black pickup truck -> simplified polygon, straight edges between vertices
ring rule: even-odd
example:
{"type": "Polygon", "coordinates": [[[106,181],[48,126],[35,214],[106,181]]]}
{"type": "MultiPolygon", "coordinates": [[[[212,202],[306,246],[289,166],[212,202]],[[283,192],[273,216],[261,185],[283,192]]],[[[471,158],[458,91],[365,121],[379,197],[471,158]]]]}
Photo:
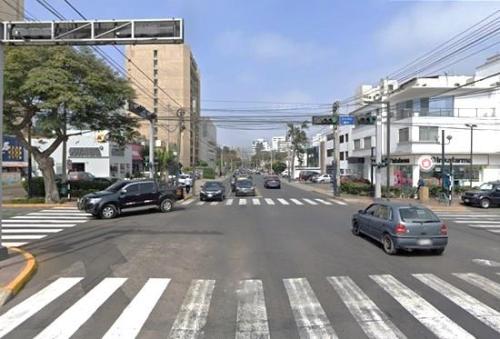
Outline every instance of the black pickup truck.
{"type": "Polygon", "coordinates": [[[173,208],[178,195],[175,188],[170,188],[159,185],[156,181],[150,180],[134,180],[132,181],[119,181],[108,187],[105,190],[85,195],[78,201],[78,208],[97,217],[105,219],[110,219],[115,217],[123,212],[145,209],[159,208],[163,212],[170,212],[173,208]]]}

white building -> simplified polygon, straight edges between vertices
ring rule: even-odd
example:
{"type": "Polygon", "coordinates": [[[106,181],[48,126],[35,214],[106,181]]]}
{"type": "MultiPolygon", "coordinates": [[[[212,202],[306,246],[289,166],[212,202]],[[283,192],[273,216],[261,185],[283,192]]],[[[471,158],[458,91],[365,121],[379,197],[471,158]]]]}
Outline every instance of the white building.
{"type": "Polygon", "coordinates": [[[282,152],[286,152],[288,151],[289,143],[286,139],[286,136],[273,136],[272,139],[271,145],[273,151],[282,152]]]}
{"type": "MultiPolygon", "coordinates": [[[[388,99],[391,109],[391,133],[390,137],[391,161],[391,176],[390,181],[392,185],[412,184],[416,185],[420,177],[428,178],[439,178],[441,171],[441,139],[442,131],[452,139],[445,138],[445,172],[449,170],[451,160],[455,183],[461,185],[468,183],[470,174],[471,129],[465,125],[473,123],[473,168],[472,175],[474,184],[500,179],[500,139],[497,135],[500,131],[500,91],[495,89],[500,79],[499,75],[475,82],[500,71],[500,55],[488,59],[486,63],[478,67],[474,76],[451,76],[445,75],[415,78],[401,84],[389,80],[377,87],[363,86],[359,90],[366,97],[379,95],[386,91],[391,93],[388,99]],[[418,158],[424,155],[431,156],[436,164],[431,172],[422,172],[418,165],[418,158]]],[[[371,163],[371,153],[376,141],[375,125],[357,125],[348,136],[351,150],[348,156],[349,167],[352,172],[369,179],[372,168],[371,163]]],[[[382,111],[382,143],[383,157],[386,157],[386,142],[387,134],[385,110],[379,104],[365,105],[362,98],[359,107],[349,113],[357,117],[375,116],[382,111]]],[[[385,168],[382,172],[382,183],[386,183],[385,168]]]]}
{"type": "MultiPolygon", "coordinates": [[[[68,170],[89,172],[97,177],[113,177],[122,178],[129,177],[132,172],[132,146],[128,145],[121,147],[115,143],[107,141],[105,137],[107,133],[104,131],[97,132],[93,131],[68,131],[68,135],[81,132],[82,134],[69,137],[67,144],[67,159],[70,164],[67,168],[68,170]]],[[[56,174],[62,174],[62,144],[50,155],[54,160],[56,174]]],[[[42,151],[50,146],[54,139],[32,138],[32,145],[37,147],[42,151]]],[[[41,174],[35,161],[33,161],[34,170],[39,176],[41,174]]]]}
{"type": "Polygon", "coordinates": [[[256,152],[256,148],[258,144],[261,144],[263,148],[261,149],[264,151],[270,151],[271,149],[271,148],[267,140],[260,138],[261,139],[256,139],[252,141],[252,154],[255,154],[256,152]]]}
{"type": "Polygon", "coordinates": [[[213,122],[209,119],[205,119],[201,121],[200,127],[199,154],[199,159],[206,162],[209,167],[215,168],[217,161],[217,131],[216,127],[213,122]]]}

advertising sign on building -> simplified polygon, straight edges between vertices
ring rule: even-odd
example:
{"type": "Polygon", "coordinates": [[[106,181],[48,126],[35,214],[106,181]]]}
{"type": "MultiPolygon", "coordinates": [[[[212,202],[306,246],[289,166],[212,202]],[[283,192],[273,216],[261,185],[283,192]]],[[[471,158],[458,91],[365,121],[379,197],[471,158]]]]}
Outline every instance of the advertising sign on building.
{"type": "MultiPolygon", "coordinates": [[[[5,135],[3,138],[2,153],[2,157],[3,165],[6,166],[10,163],[23,163],[26,161],[25,156],[25,150],[24,148],[18,139],[12,136],[5,135]]],[[[21,165],[16,165],[19,166],[21,165]]]]}
{"type": "Polygon", "coordinates": [[[429,172],[434,168],[435,164],[432,157],[429,155],[423,155],[419,157],[418,162],[419,167],[421,171],[425,172],[429,172]]]}

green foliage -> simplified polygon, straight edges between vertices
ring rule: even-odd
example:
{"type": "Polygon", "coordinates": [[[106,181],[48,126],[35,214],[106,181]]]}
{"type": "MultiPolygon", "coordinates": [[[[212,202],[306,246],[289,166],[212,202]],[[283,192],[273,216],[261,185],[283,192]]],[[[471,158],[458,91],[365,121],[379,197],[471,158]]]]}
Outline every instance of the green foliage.
{"type": "Polygon", "coordinates": [[[286,163],[282,162],[274,162],[272,166],[273,172],[277,174],[280,174],[287,169],[287,167],[286,163]]]}
{"type": "Polygon", "coordinates": [[[305,154],[308,141],[306,132],[305,131],[308,127],[307,122],[303,122],[300,126],[295,126],[292,124],[288,124],[287,139],[290,140],[291,148],[293,153],[298,159],[299,165],[302,166],[303,164],[303,155],[305,154]]]}
{"type": "Polygon", "coordinates": [[[206,161],[200,160],[197,162],[198,166],[203,167],[208,167],[208,163],[206,161]]]}
{"type": "Polygon", "coordinates": [[[45,199],[43,198],[38,197],[36,198],[30,198],[32,199],[26,198],[18,198],[10,200],[4,200],[3,203],[6,204],[41,204],[45,203],[45,199]]]}
{"type": "Polygon", "coordinates": [[[203,167],[205,168],[202,168],[203,173],[202,175],[204,179],[215,179],[215,170],[213,168],[207,167],[203,167]]]}
{"type": "MultiPolygon", "coordinates": [[[[72,197],[80,197],[88,193],[104,190],[106,188],[110,185],[109,182],[103,181],[80,181],[78,182],[74,182],[70,185],[71,189],[70,193],[72,197]]],[[[32,193],[34,197],[45,197],[44,179],[41,177],[32,177],[32,193]]],[[[23,180],[22,185],[26,192],[28,192],[28,180],[23,180]]],[[[61,192],[62,185],[59,179],[56,183],[59,192],[61,192]]]]}
{"type": "MultiPolygon", "coordinates": [[[[31,182],[32,184],[32,195],[35,197],[45,197],[44,181],[42,177],[33,177],[31,182]]],[[[28,182],[29,181],[25,180],[22,183],[23,187],[28,194],[28,182]]]]}
{"type": "Polygon", "coordinates": [[[341,193],[349,194],[354,195],[367,196],[371,195],[371,185],[362,183],[348,182],[350,183],[344,183],[340,185],[340,189],[341,193]]]}

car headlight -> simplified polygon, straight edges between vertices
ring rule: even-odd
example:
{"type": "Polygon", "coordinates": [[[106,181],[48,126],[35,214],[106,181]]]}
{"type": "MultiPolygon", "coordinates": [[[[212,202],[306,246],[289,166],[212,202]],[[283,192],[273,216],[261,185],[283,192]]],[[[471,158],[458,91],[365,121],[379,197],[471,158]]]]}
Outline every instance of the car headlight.
{"type": "Polygon", "coordinates": [[[213,193],[218,194],[222,193],[222,191],[220,190],[218,190],[213,193]]]}
{"type": "Polygon", "coordinates": [[[101,201],[103,199],[101,198],[91,198],[90,200],[89,198],[89,203],[91,204],[95,204],[101,201]]]}
{"type": "Polygon", "coordinates": [[[206,191],[202,190],[199,192],[202,194],[206,194],[206,191]]]}

